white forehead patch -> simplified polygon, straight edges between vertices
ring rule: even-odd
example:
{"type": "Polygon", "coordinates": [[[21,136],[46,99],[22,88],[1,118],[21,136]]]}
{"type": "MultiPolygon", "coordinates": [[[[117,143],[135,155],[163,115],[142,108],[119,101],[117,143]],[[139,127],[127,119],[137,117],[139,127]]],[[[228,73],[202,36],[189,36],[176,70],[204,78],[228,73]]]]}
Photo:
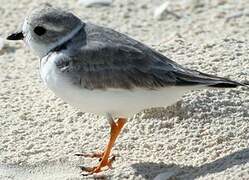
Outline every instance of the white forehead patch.
{"type": "Polygon", "coordinates": [[[29,29],[27,18],[25,18],[22,28],[22,32],[25,34],[26,33],[28,33],[29,29]]]}

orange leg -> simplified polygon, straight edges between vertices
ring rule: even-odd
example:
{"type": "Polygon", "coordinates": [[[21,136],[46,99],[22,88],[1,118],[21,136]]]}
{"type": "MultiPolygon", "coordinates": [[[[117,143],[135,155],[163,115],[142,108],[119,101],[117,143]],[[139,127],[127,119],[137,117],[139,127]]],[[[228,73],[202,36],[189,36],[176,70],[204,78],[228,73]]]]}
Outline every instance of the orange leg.
{"type": "Polygon", "coordinates": [[[116,121],[118,122],[115,122],[111,119],[109,119],[110,125],[111,125],[111,129],[110,138],[108,144],[107,144],[103,153],[84,154],[75,154],[79,156],[92,157],[96,157],[100,158],[100,162],[97,166],[93,167],[81,167],[82,170],[88,172],[88,174],[82,174],[85,175],[89,175],[95,173],[101,172],[103,167],[106,167],[111,168],[112,163],[115,159],[114,155],[113,157],[109,159],[110,154],[113,146],[115,142],[123,127],[127,120],[126,118],[120,118],[116,121]]]}

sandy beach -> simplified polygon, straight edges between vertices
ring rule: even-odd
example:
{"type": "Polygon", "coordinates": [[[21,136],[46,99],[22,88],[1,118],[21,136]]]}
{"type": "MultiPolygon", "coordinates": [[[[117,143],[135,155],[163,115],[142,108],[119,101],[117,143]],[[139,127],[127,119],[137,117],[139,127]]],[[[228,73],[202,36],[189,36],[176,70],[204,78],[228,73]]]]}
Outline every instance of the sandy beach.
{"type": "MultiPolygon", "coordinates": [[[[112,169],[91,177],[84,177],[80,175],[80,170],[77,166],[81,164],[90,166],[95,164],[99,161],[73,156],[79,152],[87,152],[102,151],[107,141],[109,134],[109,126],[105,117],[99,117],[93,114],[81,112],[59,99],[42,83],[39,73],[39,59],[21,42],[9,42],[4,40],[4,46],[0,51],[0,180],[77,180],[90,178],[115,179],[154,179],[158,180],[177,179],[249,179],[249,90],[245,86],[233,89],[209,89],[190,92],[172,106],[165,108],[153,108],[139,113],[129,120],[115,145],[113,152],[117,157],[112,169]]],[[[212,0],[208,1],[188,0],[171,1],[168,8],[178,16],[167,13],[160,20],[153,18],[154,10],[163,2],[159,0],[115,0],[110,6],[90,7],[85,7],[74,0],[54,0],[52,4],[70,10],[86,21],[109,27],[126,34],[152,47],[178,63],[190,68],[239,81],[249,82],[249,4],[247,0],[234,1],[222,0],[212,0]]],[[[0,15],[0,38],[4,38],[11,32],[17,28],[24,18],[27,11],[38,5],[36,0],[1,0],[0,15]]],[[[40,3],[48,1],[41,0],[40,3]]]]}

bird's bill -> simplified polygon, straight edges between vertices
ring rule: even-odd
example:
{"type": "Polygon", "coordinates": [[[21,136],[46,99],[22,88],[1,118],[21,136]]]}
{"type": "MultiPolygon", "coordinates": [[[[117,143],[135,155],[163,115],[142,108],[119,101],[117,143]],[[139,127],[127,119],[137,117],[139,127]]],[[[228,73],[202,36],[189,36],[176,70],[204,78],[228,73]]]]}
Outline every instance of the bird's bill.
{"type": "Polygon", "coordinates": [[[20,31],[21,32],[17,32],[10,34],[7,38],[7,40],[23,40],[24,36],[22,32],[20,31]]]}

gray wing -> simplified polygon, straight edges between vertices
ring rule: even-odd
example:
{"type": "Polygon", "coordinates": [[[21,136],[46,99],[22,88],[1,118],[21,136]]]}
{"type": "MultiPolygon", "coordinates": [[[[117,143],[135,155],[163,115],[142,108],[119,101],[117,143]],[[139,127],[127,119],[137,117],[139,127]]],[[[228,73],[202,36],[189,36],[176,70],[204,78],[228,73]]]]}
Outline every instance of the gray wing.
{"type": "Polygon", "coordinates": [[[157,89],[168,86],[198,85],[199,84],[214,85],[221,84],[231,86],[237,86],[238,83],[222,78],[217,77],[184,68],[161,54],[141,43],[111,29],[105,28],[91,24],[86,24],[82,36],[84,36],[84,42],[80,45],[74,45],[75,48],[69,48],[63,59],[57,59],[56,63],[58,68],[72,78],[72,81],[78,85],[88,89],[124,88],[125,89],[141,88],[152,89],[157,89]]]}

